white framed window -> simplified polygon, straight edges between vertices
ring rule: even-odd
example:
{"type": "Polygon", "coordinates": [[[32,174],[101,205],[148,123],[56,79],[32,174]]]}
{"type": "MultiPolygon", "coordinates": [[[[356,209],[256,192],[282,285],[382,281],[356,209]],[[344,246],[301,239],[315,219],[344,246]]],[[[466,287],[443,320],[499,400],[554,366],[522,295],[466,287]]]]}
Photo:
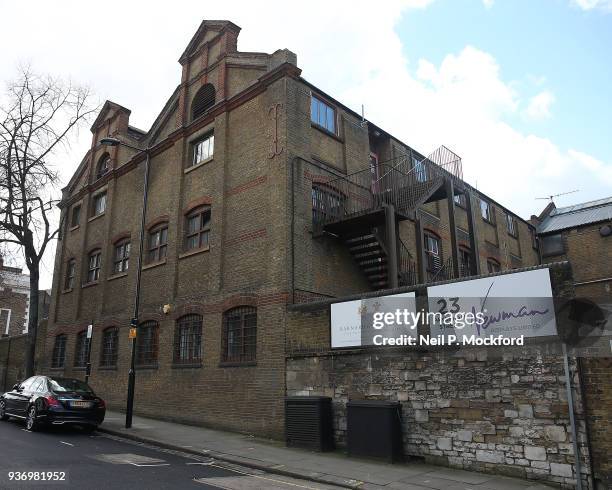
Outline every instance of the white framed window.
{"type": "Polygon", "coordinates": [[[11,315],[11,309],[0,309],[0,332],[2,332],[6,335],[10,335],[9,334],[11,315]]]}
{"type": "Polygon", "coordinates": [[[189,167],[193,166],[208,159],[213,157],[214,151],[214,134],[211,134],[193,144],[193,152],[191,161],[189,167]]]}
{"type": "Polygon", "coordinates": [[[490,223],[495,223],[493,206],[487,201],[483,199],[480,199],[480,205],[481,215],[483,219],[484,220],[490,223]]]}
{"type": "Polygon", "coordinates": [[[93,216],[97,216],[102,214],[105,212],[107,203],[107,196],[106,191],[98,194],[93,197],[93,216]]]}
{"type": "Polygon", "coordinates": [[[517,226],[516,219],[511,214],[507,213],[506,213],[506,218],[507,230],[509,234],[516,237],[517,235],[517,226]]]}
{"type": "Polygon", "coordinates": [[[336,112],[334,108],[313,95],[311,98],[311,121],[331,133],[336,134],[336,112]]]}

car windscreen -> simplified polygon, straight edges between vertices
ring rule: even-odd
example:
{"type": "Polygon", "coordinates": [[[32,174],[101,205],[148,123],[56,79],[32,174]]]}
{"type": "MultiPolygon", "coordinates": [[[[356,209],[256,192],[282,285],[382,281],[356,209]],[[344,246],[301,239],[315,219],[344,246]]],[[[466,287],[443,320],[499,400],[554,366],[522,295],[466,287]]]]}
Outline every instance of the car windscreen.
{"type": "Polygon", "coordinates": [[[93,393],[93,391],[87,384],[82,381],[76,379],[60,378],[50,378],[49,381],[51,390],[55,392],[89,393],[87,394],[93,393]]]}

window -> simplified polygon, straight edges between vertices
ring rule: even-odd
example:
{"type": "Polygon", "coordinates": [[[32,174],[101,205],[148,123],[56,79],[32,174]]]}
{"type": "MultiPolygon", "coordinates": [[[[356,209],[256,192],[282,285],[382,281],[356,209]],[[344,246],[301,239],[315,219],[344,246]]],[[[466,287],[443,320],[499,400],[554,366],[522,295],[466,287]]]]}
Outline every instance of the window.
{"type": "Polygon", "coordinates": [[[64,288],[65,290],[69,290],[73,289],[74,285],[76,269],[76,259],[70,259],[67,263],[66,270],[64,288]]]}
{"type": "Polygon", "coordinates": [[[542,236],[540,240],[542,251],[542,256],[550,256],[561,255],[565,252],[563,240],[561,233],[552,235],[542,236]]]}
{"type": "Polygon", "coordinates": [[[135,361],[137,365],[144,366],[151,366],[157,364],[158,346],[158,324],[154,321],[143,322],[138,328],[136,340],[136,357],[135,361]]]}
{"type": "Polygon", "coordinates": [[[11,309],[0,309],[0,333],[4,333],[5,335],[9,335],[10,331],[10,329],[11,309]]]}
{"type": "Polygon", "coordinates": [[[440,241],[439,237],[429,233],[424,235],[424,248],[426,256],[427,264],[427,270],[430,272],[437,272],[441,268],[442,264],[440,249],[440,241]]]}
{"type": "Polygon", "coordinates": [[[251,362],[256,360],[257,315],[256,307],[242,306],[226,311],[223,316],[223,331],[222,360],[225,362],[251,362]]]}
{"type": "Polygon", "coordinates": [[[167,243],[168,227],[167,223],[152,228],[149,232],[148,253],[146,261],[150,263],[164,260],[167,254],[167,243]]]}
{"type": "Polygon", "coordinates": [[[193,155],[189,166],[193,166],[212,157],[214,152],[214,135],[212,134],[196,142],[192,146],[193,150],[193,155]]]}
{"type": "Polygon", "coordinates": [[[484,220],[492,224],[495,223],[494,214],[494,209],[492,205],[488,202],[482,199],[480,199],[480,205],[481,215],[483,219],[484,220]]]}
{"type": "Polygon", "coordinates": [[[93,216],[97,216],[102,214],[105,212],[107,203],[107,195],[105,191],[94,196],[93,201],[93,216]]]}
{"type": "Polygon", "coordinates": [[[87,363],[88,340],[86,334],[85,330],[78,333],[77,335],[75,348],[74,367],[85,367],[87,363]]]}
{"type": "Polygon", "coordinates": [[[119,329],[116,327],[109,327],[104,330],[102,336],[100,366],[105,367],[111,367],[116,366],[118,357],[118,341],[119,329]]]}
{"type": "Polygon", "coordinates": [[[425,159],[420,160],[416,157],[412,157],[412,160],[415,177],[418,182],[423,182],[427,181],[427,169],[425,165],[425,159]]]}
{"type": "Polygon", "coordinates": [[[506,213],[506,220],[507,230],[510,235],[516,237],[517,235],[517,223],[515,217],[508,213],[506,213]]]}
{"type": "Polygon", "coordinates": [[[196,314],[192,314],[181,317],[177,322],[175,333],[174,346],[174,362],[178,364],[191,364],[201,362],[202,334],[202,316],[196,314]]]}
{"type": "Polygon", "coordinates": [[[321,100],[314,96],[311,96],[311,121],[319,126],[336,135],[336,120],[335,109],[321,100]]]}
{"type": "Polygon", "coordinates": [[[115,274],[125,272],[128,270],[129,263],[130,245],[130,240],[125,240],[120,242],[115,245],[114,254],[114,260],[113,271],[115,274]]]}
{"type": "Polygon", "coordinates": [[[101,261],[101,254],[100,250],[96,250],[89,254],[88,260],[88,264],[87,283],[90,283],[98,281],[99,277],[101,261]]]}
{"type": "Polygon", "coordinates": [[[460,276],[463,277],[469,277],[472,273],[472,255],[470,249],[462,247],[459,248],[460,276]]]}
{"type": "Polygon", "coordinates": [[[500,262],[495,259],[491,258],[490,257],[487,261],[487,268],[489,273],[496,273],[501,271],[501,267],[500,262]]]}
{"type": "Polygon", "coordinates": [[[192,104],[192,119],[196,119],[207,111],[211,107],[215,104],[215,99],[216,95],[214,86],[208,83],[202,86],[198,91],[194,97],[192,104]]]}
{"type": "Polygon", "coordinates": [[[536,249],[537,251],[538,247],[538,240],[535,229],[534,229],[530,227],[529,229],[530,233],[532,248],[536,249]]]}
{"type": "Polygon", "coordinates": [[[210,224],[211,214],[210,208],[206,207],[201,207],[190,212],[186,217],[186,225],[185,248],[186,250],[190,250],[207,247],[209,243],[210,224]]]}
{"type": "Polygon", "coordinates": [[[99,179],[105,175],[110,169],[110,157],[108,154],[104,154],[99,160],[96,167],[96,180],[99,179]]]}
{"type": "Polygon", "coordinates": [[[338,191],[330,187],[320,184],[314,184],[312,187],[312,214],[313,224],[332,221],[341,217],[342,215],[344,199],[343,195],[338,191]]]}
{"type": "Polygon", "coordinates": [[[77,205],[72,208],[71,217],[71,228],[77,227],[79,224],[80,220],[81,204],[77,205]]]}
{"type": "Polygon", "coordinates": [[[455,194],[454,197],[454,201],[456,205],[460,207],[465,208],[467,207],[467,202],[466,195],[464,194],[455,194]]]}
{"type": "Polygon", "coordinates": [[[65,359],[66,342],[67,338],[65,334],[60,334],[55,337],[54,347],[53,349],[51,367],[54,368],[60,368],[64,367],[65,359]]]}

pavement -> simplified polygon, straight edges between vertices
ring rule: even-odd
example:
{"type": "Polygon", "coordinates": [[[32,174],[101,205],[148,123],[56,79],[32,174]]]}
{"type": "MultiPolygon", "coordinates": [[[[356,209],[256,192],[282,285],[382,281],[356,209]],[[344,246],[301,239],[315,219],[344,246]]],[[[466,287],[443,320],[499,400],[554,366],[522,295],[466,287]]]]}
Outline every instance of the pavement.
{"type": "Polygon", "coordinates": [[[275,490],[337,490],[338,486],[319,484],[215,460],[207,456],[171,450],[99,432],[90,435],[77,428],[55,426],[36,432],[25,431],[23,422],[12,419],[8,421],[0,421],[0,489],[23,489],[44,487],[59,488],[72,488],[82,490],[111,488],[115,490],[199,489],[254,490],[268,489],[275,490]]]}
{"type": "Polygon", "coordinates": [[[552,488],[536,482],[494,475],[460,470],[414,462],[388,464],[348,457],[340,451],[321,453],[295,448],[286,448],[282,442],[259,439],[246,435],[134,416],[132,428],[126,430],[124,426],[125,417],[123,413],[107,411],[106,418],[99,430],[107,433],[188,453],[207,456],[216,461],[223,461],[274,474],[338,487],[368,490],[548,490],[552,488]]]}

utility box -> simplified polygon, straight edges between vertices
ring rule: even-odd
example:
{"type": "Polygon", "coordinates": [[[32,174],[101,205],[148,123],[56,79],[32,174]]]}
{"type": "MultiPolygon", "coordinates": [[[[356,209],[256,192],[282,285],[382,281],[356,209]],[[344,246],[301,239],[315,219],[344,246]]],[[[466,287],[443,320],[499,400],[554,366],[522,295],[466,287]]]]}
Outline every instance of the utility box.
{"type": "Polygon", "coordinates": [[[392,401],[366,400],[368,401],[348,401],[347,406],[347,452],[349,456],[356,456],[374,458],[386,461],[390,463],[402,461],[403,457],[401,413],[401,403],[392,401]]]}
{"type": "Polygon", "coordinates": [[[291,447],[297,447],[319,451],[329,451],[334,449],[333,434],[332,406],[330,397],[312,396],[293,396],[285,398],[286,446],[291,447]]]}

